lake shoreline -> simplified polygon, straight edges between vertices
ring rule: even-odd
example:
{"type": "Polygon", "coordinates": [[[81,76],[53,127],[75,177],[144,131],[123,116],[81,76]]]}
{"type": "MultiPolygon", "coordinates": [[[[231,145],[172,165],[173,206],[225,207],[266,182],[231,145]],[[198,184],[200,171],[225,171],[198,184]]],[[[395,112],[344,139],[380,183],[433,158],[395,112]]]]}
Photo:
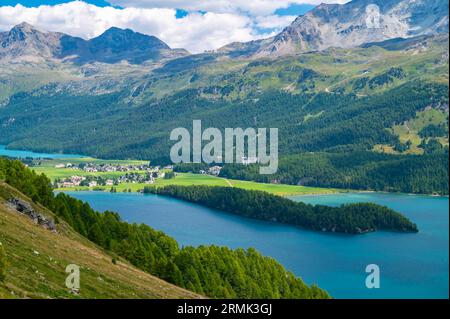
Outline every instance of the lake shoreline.
{"type": "MultiPolygon", "coordinates": [[[[306,188],[315,188],[317,191],[312,190],[307,192],[303,191],[291,191],[285,192],[281,191],[274,193],[277,195],[285,197],[296,196],[311,196],[309,195],[319,196],[336,194],[355,193],[378,193],[395,194],[418,195],[436,197],[449,197],[449,194],[418,193],[409,193],[393,192],[370,190],[361,190],[343,189],[323,187],[308,186],[300,185],[306,188]]],[[[32,150],[9,149],[4,145],[0,145],[0,156],[8,156],[8,153],[12,155],[16,152],[19,152],[16,154],[29,154],[31,158],[37,159],[41,159],[41,157],[32,157],[34,156],[43,155],[42,159],[44,159],[67,161],[79,159],[85,159],[90,158],[89,155],[80,155],[61,153],[49,154],[39,153],[32,150]]],[[[294,187],[299,185],[268,183],[259,183],[247,180],[231,180],[242,183],[255,183],[263,186],[272,187],[276,187],[276,185],[287,187],[294,187]]],[[[97,190],[84,188],[80,189],[72,188],[59,188],[55,191],[99,191],[101,190],[97,190]]],[[[145,187],[150,185],[141,185],[142,189],[132,189],[132,192],[140,192],[145,187]]],[[[116,160],[109,160],[92,158],[93,160],[106,161],[118,161],[116,160]]],[[[103,187],[102,191],[107,192],[109,191],[110,187],[103,187]]],[[[130,160],[128,161],[138,161],[140,160],[130,160]]]]}
{"type": "Polygon", "coordinates": [[[80,154],[64,153],[60,152],[52,153],[44,153],[32,150],[33,149],[10,149],[4,145],[0,145],[0,156],[4,156],[12,158],[20,158],[47,159],[51,159],[53,160],[58,159],[62,159],[85,158],[90,156],[80,154]]]}
{"type": "Polygon", "coordinates": [[[172,198],[150,194],[83,191],[81,192],[68,192],[69,195],[90,203],[94,209],[101,211],[108,210],[116,211],[128,222],[144,223],[173,237],[182,245],[197,246],[211,244],[233,248],[242,247],[246,248],[253,247],[265,255],[275,258],[289,270],[302,277],[308,284],[315,283],[326,290],[335,298],[431,298],[448,298],[448,202],[446,198],[400,194],[376,193],[348,193],[326,196],[297,196],[309,204],[340,205],[353,202],[361,198],[367,199],[380,205],[384,205],[401,212],[415,222],[421,230],[419,233],[405,233],[378,231],[365,234],[361,236],[308,230],[291,225],[253,219],[235,215],[172,198]],[[365,266],[373,263],[379,264],[383,272],[383,288],[378,290],[367,290],[364,285],[365,266]],[[403,281],[404,275],[416,281],[414,287],[403,281]],[[434,271],[423,271],[423,266],[434,271]]]}
{"type": "MultiPolygon", "coordinates": [[[[385,194],[396,195],[419,196],[423,196],[437,198],[449,198],[449,195],[439,195],[433,194],[413,193],[391,192],[384,191],[362,190],[335,189],[334,191],[332,190],[321,192],[301,193],[279,194],[277,195],[288,198],[292,196],[299,197],[303,196],[307,197],[312,196],[326,196],[331,195],[352,193],[365,194],[385,194]]],[[[55,188],[54,191],[59,192],[103,192],[108,193],[112,192],[105,187],[105,189],[88,189],[66,188],[55,188]]],[[[138,191],[124,192],[116,192],[119,193],[143,193],[143,189],[138,191]]],[[[292,186],[287,184],[267,184],[270,185],[283,185],[292,186]]]]}

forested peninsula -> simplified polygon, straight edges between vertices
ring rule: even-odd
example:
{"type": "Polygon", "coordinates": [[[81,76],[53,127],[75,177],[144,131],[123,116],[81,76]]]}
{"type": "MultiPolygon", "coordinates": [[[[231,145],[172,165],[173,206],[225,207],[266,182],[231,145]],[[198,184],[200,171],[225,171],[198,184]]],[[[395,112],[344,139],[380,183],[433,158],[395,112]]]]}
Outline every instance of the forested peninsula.
{"type": "Polygon", "coordinates": [[[353,234],[358,234],[380,230],[406,232],[418,232],[417,226],[407,218],[390,208],[371,203],[363,203],[343,205],[339,207],[334,207],[319,205],[314,206],[300,202],[296,202],[286,198],[259,191],[252,191],[228,187],[194,186],[182,186],[171,185],[163,187],[146,187],[144,192],[173,197],[230,213],[245,217],[288,224],[303,227],[312,230],[353,234]]]}

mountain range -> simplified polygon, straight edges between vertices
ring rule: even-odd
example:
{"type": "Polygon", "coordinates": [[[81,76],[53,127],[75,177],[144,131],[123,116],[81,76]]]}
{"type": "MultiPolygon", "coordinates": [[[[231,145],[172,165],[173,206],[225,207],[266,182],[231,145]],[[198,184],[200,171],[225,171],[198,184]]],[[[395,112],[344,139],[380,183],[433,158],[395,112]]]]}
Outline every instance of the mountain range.
{"type": "MultiPolygon", "coordinates": [[[[40,31],[27,24],[22,24],[0,35],[0,143],[12,148],[85,154],[103,158],[135,158],[167,163],[170,146],[169,132],[176,127],[191,127],[193,119],[200,119],[210,127],[279,127],[280,155],[286,164],[286,175],[272,179],[295,184],[356,188],[368,188],[360,178],[375,168],[370,188],[386,187],[409,192],[436,191],[448,194],[448,181],[436,184],[424,190],[411,186],[409,173],[394,182],[375,182],[390,170],[384,166],[407,167],[400,163],[410,157],[416,166],[415,155],[440,156],[448,151],[448,95],[449,71],[448,1],[440,0],[355,0],[343,5],[320,5],[297,19],[275,37],[246,43],[232,43],[213,52],[191,54],[181,49],[172,49],[157,38],[113,27],[97,38],[85,40],[58,33],[40,31]],[[310,163],[292,164],[292,156],[311,152],[325,167],[314,174],[298,167],[315,168],[310,163]],[[340,153],[369,152],[364,156],[354,155],[364,161],[347,168],[333,166],[340,153]]],[[[435,173],[425,173],[416,180],[423,180],[435,173]]],[[[233,178],[249,176],[243,173],[233,178]]]]}
{"type": "MultiPolygon", "coordinates": [[[[322,4],[296,19],[279,34],[271,38],[245,43],[232,43],[217,50],[218,53],[226,53],[232,56],[243,56],[256,58],[272,56],[276,57],[314,51],[320,51],[333,47],[349,48],[359,46],[365,43],[385,41],[389,39],[448,33],[449,21],[448,13],[449,5],[447,1],[439,0],[354,0],[346,4],[322,4]]],[[[87,63],[97,62],[114,63],[126,61],[135,65],[148,61],[160,61],[190,55],[185,49],[171,49],[166,43],[155,37],[128,30],[112,27],[99,36],[92,39],[86,40],[61,33],[41,31],[24,22],[14,27],[8,32],[0,33],[0,59],[21,59],[31,62],[38,62],[44,59],[58,59],[66,62],[87,63]]]]}

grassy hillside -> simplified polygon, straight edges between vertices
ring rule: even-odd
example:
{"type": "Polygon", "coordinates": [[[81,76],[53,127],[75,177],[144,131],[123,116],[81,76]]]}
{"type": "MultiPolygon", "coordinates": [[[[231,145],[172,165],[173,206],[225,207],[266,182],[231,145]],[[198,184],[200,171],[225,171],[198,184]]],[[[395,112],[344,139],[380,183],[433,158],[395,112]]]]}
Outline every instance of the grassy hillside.
{"type": "Polygon", "coordinates": [[[266,90],[284,90],[292,93],[317,92],[353,92],[363,95],[385,90],[392,86],[399,86],[414,77],[443,83],[448,82],[448,36],[444,36],[399,40],[393,46],[390,42],[367,45],[361,48],[345,49],[331,48],[322,52],[303,53],[297,56],[260,60],[233,58],[225,54],[208,53],[179,58],[163,64],[148,64],[140,65],[120,64],[108,65],[96,63],[79,68],[75,65],[56,63],[44,63],[37,66],[24,63],[1,65],[5,71],[0,74],[0,102],[7,102],[12,95],[21,92],[32,92],[38,94],[49,92],[56,88],[78,95],[87,93],[93,95],[117,92],[127,89],[121,98],[125,101],[140,104],[152,98],[161,98],[186,89],[200,89],[204,97],[215,98],[223,96],[231,100],[242,98],[266,90]],[[385,82],[385,74],[391,67],[402,68],[407,77],[395,77],[385,82]]]}
{"type": "Polygon", "coordinates": [[[35,224],[27,217],[18,213],[5,204],[5,199],[12,197],[25,199],[32,204],[35,210],[47,216],[54,216],[51,212],[39,205],[35,204],[25,196],[3,182],[0,182],[0,241],[5,248],[9,265],[5,282],[0,284],[0,298],[199,298],[200,296],[170,284],[138,269],[116,256],[110,255],[71,229],[68,225],[61,221],[58,226],[58,232],[54,233],[35,224]],[[69,289],[65,287],[66,274],[65,269],[68,264],[76,264],[81,267],[80,294],[72,294],[69,289]],[[117,259],[116,265],[112,262],[113,258],[117,259]]]}

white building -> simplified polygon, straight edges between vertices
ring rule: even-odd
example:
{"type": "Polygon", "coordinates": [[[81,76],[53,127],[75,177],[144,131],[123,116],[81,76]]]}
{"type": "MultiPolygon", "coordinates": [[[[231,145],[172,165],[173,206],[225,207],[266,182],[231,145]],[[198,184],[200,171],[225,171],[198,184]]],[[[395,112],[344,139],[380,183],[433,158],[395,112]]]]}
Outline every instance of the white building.
{"type": "Polygon", "coordinates": [[[97,182],[96,181],[93,181],[89,182],[88,186],[91,187],[96,187],[97,186],[97,182]]]}
{"type": "Polygon", "coordinates": [[[105,182],[106,186],[113,186],[114,185],[114,181],[110,179],[109,179],[105,182]]]}
{"type": "Polygon", "coordinates": [[[209,174],[217,176],[219,175],[222,168],[223,167],[217,166],[213,166],[208,169],[209,174]]]}

